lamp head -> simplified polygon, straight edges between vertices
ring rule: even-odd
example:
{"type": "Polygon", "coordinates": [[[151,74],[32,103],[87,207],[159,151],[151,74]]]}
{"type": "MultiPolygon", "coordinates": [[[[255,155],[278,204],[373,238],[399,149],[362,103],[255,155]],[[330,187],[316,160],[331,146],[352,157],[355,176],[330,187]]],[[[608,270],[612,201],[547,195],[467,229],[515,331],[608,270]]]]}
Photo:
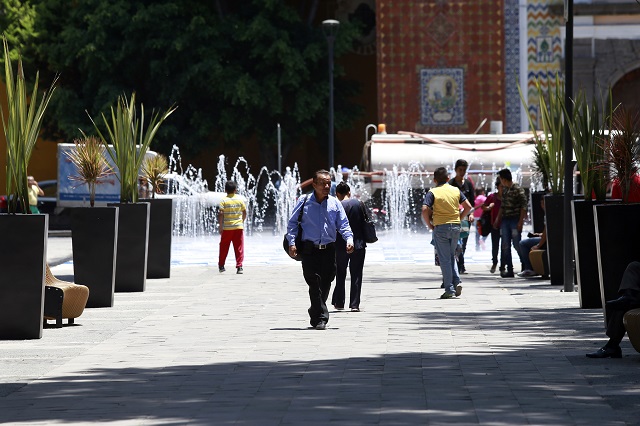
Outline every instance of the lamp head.
{"type": "Polygon", "coordinates": [[[334,19],[323,20],[322,25],[324,34],[328,37],[334,37],[338,31],[340,24],[340,22],[334,19]]]}

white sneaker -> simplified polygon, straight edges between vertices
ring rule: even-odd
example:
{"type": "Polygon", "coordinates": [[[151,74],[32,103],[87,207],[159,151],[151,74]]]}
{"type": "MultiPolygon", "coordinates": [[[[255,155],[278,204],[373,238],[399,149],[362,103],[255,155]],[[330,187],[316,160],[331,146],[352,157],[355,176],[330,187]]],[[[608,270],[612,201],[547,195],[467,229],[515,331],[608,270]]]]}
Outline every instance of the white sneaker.
{"type": "Polygon", "coordinates": [[[524,270],[516,275],[519,277],[531,277],[539,275],[534,271],[530,270],[526,269],[528,270],[524,270]]]}

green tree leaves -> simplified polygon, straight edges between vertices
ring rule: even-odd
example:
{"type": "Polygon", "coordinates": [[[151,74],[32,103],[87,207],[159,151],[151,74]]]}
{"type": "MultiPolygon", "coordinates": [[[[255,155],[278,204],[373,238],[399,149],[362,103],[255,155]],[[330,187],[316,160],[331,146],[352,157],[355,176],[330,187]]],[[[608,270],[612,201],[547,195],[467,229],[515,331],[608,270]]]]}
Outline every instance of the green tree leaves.
{"type": "MultiPolygon", "coordinates": [[[[57,96],[51,103],[51,116],[45,127],[49,136],[72,139],[81,135],[78,129],[92,131],[85,110],[94,116],[107,112],[119,95],[135,91],[139,99],[151,108],[175,104],[180,106],[160,131],[154,149],[168,151],[174,142],[185,152],[194,153],[222,142],[234,144],[253,138],[258,138],[268,158],[275,142],[276,123],[282,123],[284,144],[294,143],[304,136],[322,136],[327,134],[328,83],[327,45],[321,29],[307,24],[309,16],[298,13],[304,9],[293,2],[285,3],[279,0],[224,1],[204,2],[192,0],[84,0],[79,2],[63,0],[31,0],[32,18],[24,18],[22,27],[29,33],[25,61],[35,62],[36,69],[61,74],[57,96]]],[[[339,66],[336,70],[336,122],[338,127],[348,126],[361,110],[347,99],[357,90],[357,85],[344,79],[339,66]]],[[[346,52],[357,35],[357,28],[345,22],[341,27],[336,44],[336,55],[346,52]]],[[[1,0],[4,5],[22,3],[17,0],[1,0]]]]}

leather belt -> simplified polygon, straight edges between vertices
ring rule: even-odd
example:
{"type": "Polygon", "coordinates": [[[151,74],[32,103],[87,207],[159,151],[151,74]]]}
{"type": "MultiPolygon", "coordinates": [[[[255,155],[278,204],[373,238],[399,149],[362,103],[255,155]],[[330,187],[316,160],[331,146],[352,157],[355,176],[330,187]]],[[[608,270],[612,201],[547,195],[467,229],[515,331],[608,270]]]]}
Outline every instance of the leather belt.
{"type": "Polygon", "coordinates": [[[313,248],[319,250],[323,250],[328,249],[334,246],[335,243],[333,241],[332,243],[324,244],[313,244],[313,248]]]}

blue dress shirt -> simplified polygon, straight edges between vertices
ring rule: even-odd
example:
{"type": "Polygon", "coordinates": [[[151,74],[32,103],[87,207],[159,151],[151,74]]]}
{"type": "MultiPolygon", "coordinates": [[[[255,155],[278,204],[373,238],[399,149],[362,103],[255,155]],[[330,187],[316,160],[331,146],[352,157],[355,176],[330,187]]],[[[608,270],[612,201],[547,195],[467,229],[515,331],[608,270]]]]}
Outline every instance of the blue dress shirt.
{"type": "Polygon", "coordinates": [[[288,223],[287,230],[289,245],[295,245],[295,238],[297,234],[297,222],[300,210],[304,202],[304,212],[301,219],[302,241],[310,241],[316,244],[327,244],[335,242],[336,236],[338,231],[347,244],[353,244],[353,234],[347,217],[344,209],[340,201],[336,198],[330,195],[325,198],[322,203],[318,203],[314,192],[312,194],[300,197],[297,202],[288,223]],[[306,203],[303,201],[308,197],[306,203]]]}

